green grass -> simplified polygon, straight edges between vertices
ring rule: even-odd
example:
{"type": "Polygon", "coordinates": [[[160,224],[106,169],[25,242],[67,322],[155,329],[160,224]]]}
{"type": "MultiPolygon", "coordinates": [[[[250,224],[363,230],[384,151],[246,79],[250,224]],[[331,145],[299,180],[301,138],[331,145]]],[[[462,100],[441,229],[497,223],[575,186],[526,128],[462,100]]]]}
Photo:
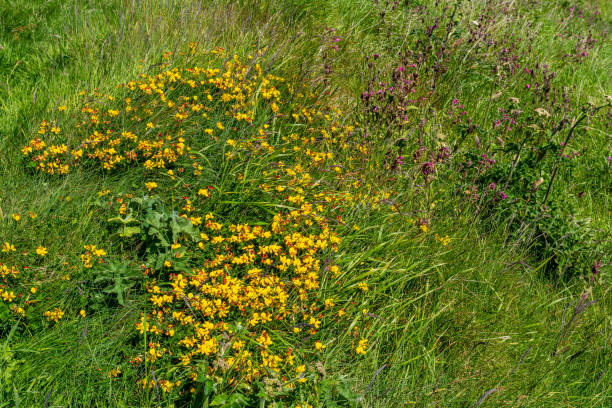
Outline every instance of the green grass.
{"type": "MultiPolygon", "coordinates": [[[[53,118],[63,103],[71,116],[82,108],[81,90],[117,93],[116,86],[137,77],[139,72],[154,72],[164,52],[185,50],[191,41],[208,50],[218,46],[244,57],[267,47],[261,60],[265,70],[313,91],[312,103],[334,104],[343,110],[347,125],[366,120],[359,97],[368,85],[367,55],[380,54],[377,66],[383,73],[397,64],[397,54],[416,48],[415,39],[434,21],[431,14],[396,10],[364,0],[268,1],[95,1],[81,2],[0,0],[0,239],[30,251],[43,243],[50,253],[44,257],[0,253],[0,263],[28,262],[16,287],[27,295],[31,284],[40,288],[32,316],[0,322],[0,406],[197,406],[208,402],[141,390],[135,380],[142,374],[125,361],[148,350],[135,325],[141,313],[151,307],[141,283],[129,290],[125,304],[93,303],[92,275],[71,270],[86,244],[95,244],[134,266],[142,260],[132,246],[114,241],[107,219],[117,214],[99,203],[97,192],[109,188],[114,197],[128,193],[145,195],[144,182],[154,178],[141,168],[111,173],[87,167],[61,177],[47,177],[28,168],[21,150],[35,134],[42,119],[53,118]],[[54,307],[67,311],[57,325],[47,323],[41,313],[54,307]],[[111,380],[105,374],[120,365],[124,373],[111,380]],[[336,53],[325,46],[337,35],[340,39],[336,53]],[[87,319],[77,315],[81,308],[88,310],[87,319]],[[23,221],[14,222],[12,213],[21,214],[23,221]],[[39,215],[28,221],[28,210],[39,215]]],[[[364,182],[359,192],[393,191],[393,196],[376,211],[364,205],[347,205],[342,216],[346,225],[361,228],[347,231],[334,260],[343,269],[337,284],[330,278],[322,281],[321,296],[342,300],[353,313],[344,321],[325,321],[320,339],[328,348],[320,357],[326,372],[287,397],[260,396],[259,406],[294,406],[305,401],[315,406],[401,407],[405,406],[604,407],[612,405],[610,255],[612,174],[606,158],[612,155],[609,107],[590,120],[571,141],[571,150],[585,150],[571,172],[564,166],[552,191],[564,223],[573,216],[582,223],[576,234],[594,230],[602,237],[602,250],[586,239],[574,249],[588,258],[589,265],[567,279],[550,274],[548,254],[508,232],[507,225],[515,209],[489,214],[462,198],[466,186],[453,163],[431,182],[423,182],[418,164],[393,176],[383,166],[388,151],[398,152],[393,140],[403,136],[391,126],[371,129],[369,160],[349,176],[364,182]],[[360,336],[370,339],[367,354],[361,357],[352,351],[360,336]],[[590,266],[598,260],[605,261],[592,285],[590,266]],[[419,231],[418,219],[427,219],[430,232],[419,231]],[[450,243],[443,247],[432,234],[450,237],[450,243]],[[363,295],[356,286],[364,280],[371,288],[363,295]]],[[[518,15],[501,15],[490,33],[493,39],[531,36],[521,60],[530,67],[543,60],[556,75],[553,83],[575,89],[567,114],[570,121],[587,101],[602,105],[611,91],[612,46],[605,36],[576,64],[562,57],[573,50],[574,41],[560,38],[557,33],[601,34],[612,26],[610,5],[600,1],[600,16],[585,29],[580,21],[559,22],[569,14],[569,4],[518,2],[518,15]]],[[[438,78],[438,93],[409,118],[416,129],[421,118],[430,118],[421,136],[423,145],[457,144],[460,154],[477,149],[473,134],[464,139],[447,112],[456,96],[482,128],[497,117],[491,95],[501,92],[500,100],[531,98],[521,76],[495,77],[493,58],[487,59],[467,45],[457,44],[457,52],[449,53],[447,71],[438,78]]],[[[256,190],[275,160],[300,160],[288,153],[222,166],[223,141],[236,135],[225,132],[217,143],[196,137],[197,123],[188,141],[207,163],[203,182],[224,193],[207,207],[231,223],[269,220],[280,204],[256,190]]],[[[169,209],[180,211],[184,191],[198,192],[187,175],[177,181],[157,177],[160,195],[169,209]]],[[[466,35],[489,1],[460,1],[453,35],[466,35]]],[[[256,120],[271,123],[278,147],[289,133],[307,134],[307,126],[294,126],[262,109],[256,120]]],[[[206,62],[180,54],[173,63],[182,67],[206,62]]],[[[484,147],[495,141],[495,134],[476,132],[484,147]]],[[[418,69],[424,79],[434,75],[425,61],[418,69]]],[[[314,177],[334,184],[323,171],[314,177]]],[[[339,182],[329,188],[341,191],[347,186],[339,182]]],[[[249,130],[240,128],[238,137],[249,137],[249,130]]],[[[411,156],[410,140],[402,155],[411,156]]],[[[339,161],[351,155],[337,151],[339,161]]],[[[597,3],[583,0],[578,8],[597,3]]]]}

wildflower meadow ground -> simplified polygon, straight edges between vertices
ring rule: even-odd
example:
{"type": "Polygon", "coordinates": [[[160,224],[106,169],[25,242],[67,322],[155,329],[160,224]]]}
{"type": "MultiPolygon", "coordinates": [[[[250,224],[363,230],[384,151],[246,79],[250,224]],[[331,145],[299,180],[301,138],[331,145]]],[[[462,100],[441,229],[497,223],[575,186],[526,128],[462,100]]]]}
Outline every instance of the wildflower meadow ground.
{"type": "Polygon", "coordinates": [[[297,0],[275,1],[80,1],[0,0],[0,232],[0,407],[394,407],[417,406],[455,407],[606,407],[612,405],[611,342],[612,198],[612,49],[609,38],[612,10],[608,2],[484,1],[297,0]]]}

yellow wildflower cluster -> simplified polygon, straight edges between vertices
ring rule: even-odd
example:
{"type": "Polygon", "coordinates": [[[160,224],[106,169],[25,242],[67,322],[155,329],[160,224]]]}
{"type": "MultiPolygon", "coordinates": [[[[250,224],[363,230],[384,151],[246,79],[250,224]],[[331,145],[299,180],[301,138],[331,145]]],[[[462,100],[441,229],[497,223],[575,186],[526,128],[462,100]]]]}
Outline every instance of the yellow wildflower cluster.
{"type": "Polygon", "coordinates": [[[85,245],[84,248],[87,251],[79,256],[84,267],[88,269],[93,267],[94,260],[100,262],[105,255],[106,255],[106,251],[100,248],[97,248],[96,245],[85,245]]]}
{"type": "Polygon", "coordinates": [[[43,256],[44,257],[48,252],[47,248],[46,248],[41,245],[36,248],[36,252],[39,256],[43,256]]]}
{"type": "Polygon", "coordinates": [[[25,311],[22,307],[18,305],[18,299],[22,298],[22,296],[19,292],[15,294],[15,290],[18,290],[18,286],[12,284],[16,283],[14,280],[19,277],[20,273],[17,267],[4,264],[0,264],[0,304],[5,303],[10,305],[10,310],[22,317],[25,315],[25,311]]]}
{"type": "Polygon", "coordinates": [[[443,236],[439,236],[436,232],[436,234],[434,234],[434,239],[438,242],[443,246],[447,246],[450,243],[451,239],[448,235],[443,236]]]}
{"type": "Polygon", "coordinates": [[[155,182],[147,182],[146,181],[145,186],[149,192],[158,187],[158,184],[155,182]]]}
{"type": "Polygon", "coordinates": [[[48,321],[53,321],[57,323],[57,322],[63,318],[64,314],[64,312],[58,308],[53,308],[55,309],[44,312],[44,315],[48,321]]]}
{"type": "MultiPolygon", "coordinates": [[[[73,134],[62,137],[59,125],[54,122],[43,121],[36,136],[22,150],[23,154],[30,157],[36,169],[49,174],[67,174],[74,165],[83,161],[99,162],[106,171],[137,163],[150,170],[170,168],[191,149],[186,145],[184,125],[210,122],[204,133],[212,137],[226,129],[223,123],[208,117],[217,110],[219,102],[225,106],[225,115],[235,123],[242,121],[250,123],[254,120],[255,91],[270,105],[278,107],[280,94],[275,84],[282,83],[284,79],[271,75],[264,75],[259,64],[252,66],[243,63],[235,56],[224,63],[224,69],[195,67],[189,68],[169,68],[156,75],[141,74],[139,78],[128,82],[123,88],[125,94],[120,98],[93,93],[90,100],[81,110],[80,121],[75,124],[73,134]],[[173,119],[157,123],[159,117],[173,119]],[[57,143],[57,139],[68,140],[57,143]]],[[[210,53],[213,57],[220,52],[210,53]]]]}
{"type": "Polygon", "coordinates": [[[323,319],[327,318],[322,310],[334,302],[323,302],[318,295],[326,254],[337,249],[340,239],[329,227],[324,219],[313,212],[293,211],[285,214],[277,214],[268,227],[239,224],[224,226],[215,222],[213,216],[208,215],[205,226],[212,236],[202,232],[204,244],[194,247],[194,251],[204,250],[213,254],[203,261],[200,268],[195,268],[188,274],[172,274],[168,289],[152,281],[148,289],[153,311],[142,316],[137,328],[142,333],[147,332],[150,340],[148,358],[152,362],[162,359],[178,358],[186,373],[197,376],[198,360],[209,359],[218,363],[210,365],[205,375],[226,375],[230,384],[245,382],[249,383],[263,376],[275,376],[290,389],[300,375],[298,362],[302,357],[296,352],[306,336],[314,338],[309,342],[312,351],[321,351],[327,347],[315,338],[323,319]],[[301,232],[307,220],[311,221],[308,234],[301,232]]]}
{"type": "Polygon", "coordinates": [[[122,372],[120,367],[115,367],[108,372],[107,375],[108,378],[115,378],[119,376],[122,372]]]}
{"type": "Polygon", "coordinates": [[[11,277],[16,278],[19,274],[19,273],[18,269],[14,266],[9,266],[5,264],[0,264],[0,278],[4,280],[6,278],[10,276],[11,277]]]}
{"type": "MultiPolygon", "coordinates": [[[[164,199],[168,191],[163,180],[184,178],[172,184],[172,196],[185,197],[179,216],[190,221],[200,239],[196,243],[174,236],[167,246],[171,253],[154,267],[147,259],[145,284],[149,306],[136,325],[148,344],[143,358],[134,359],[156,373],[154,378],[146,376],[139,380],[143,389],[156,387],[165,392],[187,392],[196,382],[208,378],[231,387],[272,380],[286,391],[311,380],[316,374],[312,366],[313,358],[322,360],[333,342],[321,330],[356,311],[360,319],[368,319],[368,310],[344,304],[345,299],[323,295],[341,279],[342,269],[333,262],[341,241],[339,230],[360,231],[356,226],[344,224],[343,213],[359,205],[374,210],[389,202],[393,192],[384,190],[381,183],[367,181],[368,147],[357,126],[347,124],[340,111],[331,107],[311,106],[306,95],[294,92],[283,78],[264,74],[260,66],[250,58],[244,63],[217,50],[209,53],[214,67],[164,68],[156,75],[143,74],[122,86],[122,96],[91,95],[74,127],[67,122],[45,122],[22,152],[31,158],[35,168],[48,174],[66,174],[72,167],[96,164],[107,170],[121,170],[133,165],[164,172],[148,175],[144,187],[164,199]],[[214,206],[218,196],[229,193],[204,182],[205,166],[213,161],[195,148],[203,137],[220,151],[218,167],[237,169],[232,177],[283,210],[248,223],[224,223],[214,206]],[[246,174],[244,162],[263,169],[258,178],[246,174]],[[258,120],[262,110],[271,120],[258,120]],[[281,98],[292,93],[291,104],[281,98]],[[279,131],[277,120],[286,122],[279,131]],[[72,129],[70,135],[60,129],[72,129]]],[[[114,198],[107,188],[97,194],[124,217],[132,210],[130,192],[114,198]]],[[[87,244],[79,259],[86,270],[103,261],[107,251],[87,244]]],[[[368,282],[349,283],[355,290],[350,300],[370,295],[368,282]]],[[[64,313],[57,308],[44,314],[49,321],[59,321],[64,313]]],[[[361,339],[355,353],[366,354],[367,339],[361,339]]],[[[2,247],[3,252],[16,251],[8,241],[2,247]]],[[[44,257],[48,250],[40,245],[35,253],[44,257]]],[[[120,375],[120,367],[110,371],[110,378],[120,375]]]]}
{"type": "Polygon", "coordinates": [[[4,302],[10,303],[11,302],[14,300],[16,296],[13,291],[7,291],[4,290],[0,291],[0,296],[4,302]]]}
{"type": "Polygon", "coordinates": [[[359,343],[356,349],[356,353],[359,354],[366,354],[366,351],[368,340],[364,338],[362,338],[359,342],[359,343]]]}
{"type": "MultiPolygon", "coordinates": [[[[321,325],[330,324],[348,314],[334,299],[321,296],[320,290],[324,276],[335,278],[342,273],[331,255],[337,251],[340,240],[335,228],[343,225],[341,212],[358,204],[376,209],[393,194],[366,183],[355,170],[364,164],[366,157],[355,137],[355,127],[340,123],[341,112],[332,108],[285,107],[281,104],[280,94],[269,88],[261,95],[276,104],[271,110],[308,126],[304,133],[279,136],[267,123],[254,128],[249,137],[225,139],[225,159],[241,161],[259,157],[266,163],[273,154],[288,159],[267,165],[261,180],[254,187],[273,196],[273,200],[291,209],[275,215],[270,223],[224,225],[212,214],[197,214],[200,201],[186,197],[182,216],[201,229],[201,241],[192,245],[187,242],[176,242],[170,247],[178,254],[200,261],[190,272],[174,269],[174,262],[166,261],[158,276],[170,273],[169,280],[150,279],[147,286],[152,310],[142,315],[137,327],[149,343],[146,358],[156,369],[158,382],[167,381],[161,388],[165,391],[176,389],[181,382],[187,390],[197,378],[216,378],[231,386],[273,378],[282,389],[289,390],[310,379],[309,368],[313,354],[325,353],[329,344],[320,334],[321,325]],[[179,361],[182,372],[172,371],[172,377],[164,378],[165,369],[179,361]],[[325,183],[343,184],[347,188],[331,188],[325,183]],[[345,151],[345,157],[339,157],[331,151],[345,151]],[[202,360],[209,362],[202,372],[202,360]]],[[[219,123],[206,127],[204,133],[212,137],[230,125],[219,123]]],[[[359,282],[357,296],[364,296],[369,289],[367,282],[359,282]]],[[[210,189],[196,188],[198,197],[211,198],[210,189]]],[[[153,388],[152,380],[143,377],[142,388],[153,388]]],[[[363,340],[357,350],[358,354],[365,354],[367,340],[363,340]]],[[[202,169],[194,162],[194,176],[202,169]]],[[[262,87],[271,85],[264,79],[262,87]]]]}
{"type": "Polygon", "coordinates": [[[14,252],[16,251],[16,247],[14,245],[7,241],[5,241],[2,246],[2,247],[1,251],[6,253],[9,252],[14,252]]]}

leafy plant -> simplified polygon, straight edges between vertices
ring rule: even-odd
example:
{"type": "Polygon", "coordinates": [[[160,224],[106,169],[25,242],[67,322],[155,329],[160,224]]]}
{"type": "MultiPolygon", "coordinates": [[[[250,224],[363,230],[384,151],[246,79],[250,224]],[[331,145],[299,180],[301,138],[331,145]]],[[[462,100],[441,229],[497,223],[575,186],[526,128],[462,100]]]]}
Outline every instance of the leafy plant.
{"type": "Polygon", "coordinates": [[[172,245],[184,239],[196,242],[200,241],[199,232],[189,219],[178,215],[176,211],[168,212],[160,199],[156,197],[145,196],[141,198],[135,198],[130,201],[126,216],[112,218],[108,220],[112,225],[119,225],[118,229],[112,235],[115,239],[136,240],[136,246],[140,249],[140,253],[146,264],[156,270],[162,270],[165,263],[171,261],[174,269],[186,271],[190,270],[188,257],[176,257],[172,250],[172,245]]]}
{"type": "Polygon", "coordinates": [[[136,282],[142,278],[142,275],[127,262],[113,261],[97,268],[98,277],[92,283],[94,288],[98,288],[95,292],[94,299],[107,301],[110,300],[115,301],[120,305],[124,305],[126,297],[127,291],[134,286],[136,282]]]}

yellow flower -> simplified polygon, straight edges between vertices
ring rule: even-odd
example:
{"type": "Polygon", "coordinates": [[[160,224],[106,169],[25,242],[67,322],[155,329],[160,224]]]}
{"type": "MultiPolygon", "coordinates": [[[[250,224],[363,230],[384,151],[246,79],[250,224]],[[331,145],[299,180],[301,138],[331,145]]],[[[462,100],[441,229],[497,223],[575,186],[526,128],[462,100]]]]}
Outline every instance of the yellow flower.
{"type": "Polygon", "coordinates": [[[364,282],[360,282],[358,285],[359,289],[365,292],[369,290],[368,284],[364,282]]]}
{"type": "Polygon", "coordinates": [[[12,217],[16,222],[19,222],[21,218],[22,217],[18,214],[14,213],[13,212],[12,217]]]}
{"type": "Polygon", "coordinates": [[[31,293],[34,294],[37,292],[37,288],[35,287],[31,287],[30,290],[31,293]]]}
{"type": "Polygon", "coordinates": [[[221,122],[217,122],[216,126],[217,126],[218,129],[223,130],[225,129],[222,123],[221,122]]]}
{"type": "Polygon", "coordinates": [[[356,349],[356,353],[359,354],[366,354],[366,349],[368,341],[367,339],[363,338],[359,341],[358,347],[356,349]]]}
{"type": "Polygon", "coordinates": [[[316,350],[320,351],[321,350],[327,347],[327,346],[322,344],[321,342],[317,341],[316,340],[315,345],[316,350]]]}
{"type": "Polygon", "coordinates": [[[302,383],[307,381],[307,379],[305,377],[304,372],[306,371],[306,367],[305,365],[301,365],[297,367],[296,368],[296,372],[298,375],[299,380],[297,381],[302,383]]]}
{"type": "Polygon", "coordinates": [[[65,105],[61,105],[58,107],[58,111],[63,112],[61,111],[65,111],[67,107],[65,105]]]}
{"type": "Polygon", "coordinates": [[[39,256],[44,257],[48,252],[46,248],[44,247],[39,245],[36,250],[36,252],[39,256]]]}
{"type": "Polygon", "coordinates": [[[210,194],[208,189],[201,189],[198,191],[198,195],[202,196],[206,198],[210,197],[210,194]]]}
{"type": "Polygon", "coordinates": [[[6,302],[12,302],[15,298],[16,296],[13,291],[7,292],[9,291],[2,291],[1,294],[2,299],[6,302]]]}
{"type": "Polygon", "coordinates": [[[81,309],[79,313],[82,318],[86,317],[86,311],[82,309],[81,309]]]}
{"type": "Polygon", "coordinates": [[[170,268],[172,266],[171,262],[166,260],[164,263],[164,266],[168,268],[170,268]]]}
{"type": "Polygon", "coordinates": [[[451,240],[449,236],[447,235],[441,237],[437,234],[435,234],[434,237],[436,241],[440,242],[441,245],[446,246],[450,243],[451,240]]]}
{"type": "Polygon", "coordinates": [[[2,252],[8,252],[10,251],[15,252],[16,250],[15,246],[11,244],[8,242],[4,242],[3,246],[2,247],[2,252]]]}
{"type": "MultiPolygon", "coordinates": [[[[118,376],[122,372],[120,367],[117,367],[113,369],[107,374],[107,377],[112,378],[114,378],[118,376]]],[[[162,383],[160,380],[160,384],[162,383]]],[[[83,310],[82,312],[84,312],[83,310]]]]}
{"type": "Polygon", "coordinates": [[[145,185],[148,190],[149,191],[150,191],[158,187],[157,183],[155,182],[146,182],[145,185]]]}
{"type": "Polygon", "coordinates": [[[59,320],[63,318],[64,314],[64,312],[58,308],[53,308],[55,309],[44,312],[44,316],[46,317],[48,321],[52,320],[57,323],[59,320]]]}

